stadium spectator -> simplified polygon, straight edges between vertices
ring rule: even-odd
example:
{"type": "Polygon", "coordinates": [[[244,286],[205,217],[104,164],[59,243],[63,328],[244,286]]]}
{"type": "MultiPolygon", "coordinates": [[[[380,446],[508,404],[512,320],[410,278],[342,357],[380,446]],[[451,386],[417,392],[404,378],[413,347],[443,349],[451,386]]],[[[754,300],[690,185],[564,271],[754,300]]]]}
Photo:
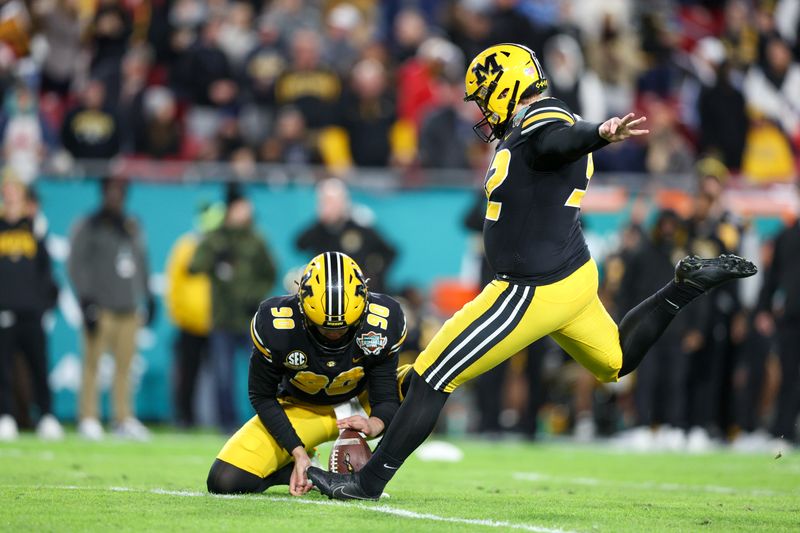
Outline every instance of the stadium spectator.
{"type": "Polygon", "coordinates": [[[297,33],[304,30],[308,30],[320,36],[322,21],[317,2],[309,2],[301,0],[281,0],[273,3],[269,10],[269,16],[274,17],[275,21],[276,27],[280,29],[282,47],[289,45],[297,33]]]}
{"type": "MultiPolygon", "coordinates": [[[[651,349],[648,358],[637,368],[634,396],[638,433],[632,436],[636,445],[650,450],[659,443],[667,449],[681,450],[685,444],[684,430],[686,426],[686,383],[689,373],[689,360],[681,349],[682,332],[687,326],[679,316],[667,329],[651,349]],[[658,434],[652,432],[650,428],[663,424],[658,434]],[[657,443],[656,438],[663,441],[657,443]]],[[[624,273],[616,297],[616,315],[624,315],[642,300],[642,295],[651,294],[654,286],[657,290],[658,280],[673,273],[675,263],[686,255],[683,246],[686,235],[682,221],[674,211],[664,210],[659,213],[649,236],[644,236],[639,245],[623,258],[624,273]]]]}
{"type": "Polygon", "coordinates": [[[779,37],[771,37],[766,46],[766,61],[764,66],[753,66],[748,72],[744,86],[744,93],[749,107],[780,126],[785,134],[794,142],[796,146],[800,146],[800,64],[792,61],[792,53],[787,43],[779,37]]]}
{"type": "Polygon", "coordinates": [[[133,30],[133,22],[130,15],[120,0],[100,0],[95,11],[94,18],[89,28],[89,34],[91,53],[90,75],[94,78],[102,80],[105,84],[109,101],[113,103],[117,101],[121,82],[121,67],[133,30]]]}
{"type": "Polygon", "coordinates": [[[322,162],[322,157],[317,147],[310,138],[303,115],[294,107],[288,106],[281,109],[276,119],[275,132],[264,140],[259,150],[259,157],[262,161],[295,165],[318,164],[322,162]]]}
{"type": "Polygon", "coordinates": [[[544,31],[537,27],[523,14],[520,0],[493,0],[493,8],[486,15],[492,24],[489,35],[489,40],[492,44],[496,43],[507,42],[519,43],[534,50],[543,50],[544,31]]]}
{"type": "Polygon", "coordinates": [[[98,210],[78,222],[73,231],[68,265],[69,275],[80,304],[83,318],[83,362],[78,415],[79,419],[78,432],[88,440],[101,440],[105,435],[99,419],[97,383],[98,365],[102,354],[107,350],[114,356],[113,405],[114,433],[121,437],[136,440],[148,440],[150,431],[136,418],[131,401],[130,372],[136,349],[136,336],[142,322],[141,309],[145,307],[147,324],[154,319],[155,302],[148,286],[148,267],[142,231],[137,221],[126,213],[127,182],[117,176],[101,179],[102,203],[98,210]]]}
{"type": "Polygon", "coordinates": [[[156,159],[175,157],[181,155],[182,141],[182,131],[177,115],[177,104],[171,91],[165,87],[159,86],[153,86],[146,89],[142,96],[142,113],[140,129],[135,132],[136,139],[135,152],[156,159]]]}
{"type": "Polygon", "coordinates": [[[644,12],[640,19],[641,52],[643,56],[643,67],[637,79],[637,91],[641,94],[653,94],[662,99],[668,99],[671,95],[671,91],[676,80],[676,71],[674,63],[674,48],[676,44],[674,35],[667,26],[667,21],[663,15],[656,12],[644,12]]]}
{"type": "Polygon", "coordinates": [[[602,121],[608,114],[606,109],[604,92],[602,84],[595,72],[585,66],[583,55],[578,42],[571,36],[564,34],[557,34],[545,42],[543,53],[543,67],[547,73],[549,84],[550,95],[560,99],[585,120],[594,121],[602,121]]]}
{"type": "Polygon", "coordinates": [[[794,56],[800,59],[800,4],[792,0],[777,0],[773,16],[776,29],[787,42],[793,44],[794,56]]]}
{"type": "Polygon", "coordinates": [[[0,223],[0,441],[15,440],[19,429],[13,415],[15,409],[13,404],[15,355],[21,352],[29,370],[36,406],[40,412],[36,431],[40,438],[47,440],[61,440],[64,434],[62,427],[53,414],[48,377],[47,337],[42,324],[42,314],[56,304],[58,292],[51,270],[51,260],[42,236],[35,233],[33,220],[29,215],[25,186],[10,169],[5,169],[2,184],[2,203],[0,223]]]}
{"type": "Polygon", "coordinates": [[[280,32],[273,17],[263,16],[258,20],[258,41],[245,59],[243,67],[243,77],[248,95],[259,107],[273,104],[273,84],[285,66],[285,58],[278,44],[280,32]]]}
{"type": "MultiPolygon", "coordinates": [[[[342,152],[349,151],[355,166],[382,167],[393,165],[407,166],[416,156],[416,134],[414,126],[409,122],[396,119],[394,96],[390,90],[385,69],[377,60],[365,59],[354,66],[352,74],[351,90],[343,100],[343,125],[348,137],[347,147],[343,147],[342,152]]],[[[335,161],[333,166],[339,166],[335,161]]]]}
{"type": "Polygon", "coordinates": [[[420,11],[410,8],[406,8],[397,13],[394,20],[393,31],[393,46],[391,52],[392,58],[396,64],[400,64],[414,57],[423,41],[429,36],[428,24],[424,16],[420,11]]]}
{"type": "MultiPolygon", "coordinates": [[[[691,361],[688,387],[689,429],[687,449],[698,452],[710,449],[714,444],[711,436],[724,436],[729,421],[728,404],[722,400],[730,394],[733,353],[730,334],[732,320],[740,308],[737,284],[733,284],[711,295],[704,302],[696,302],[688,307],[686,322],[689,326],[684,331],[682,346],[685,353],[689,354],[691,361]]],[[[720,200],[712,190],[701,190],[695,199],[694,212],[687,224],[687,252],[707,258],[714,254],[736,252],[739,240],[738,230],[732,222],[720,216],[724,211],[719,205],[720,200]]]]}
{"type": "Polygon", "coordinates": [[[142,46],[130,48],[123,59],[122,70],[122,78],[119,97],[114,107],[117,109],[121,125],[122,137],[121,143],[123,152],[128,153],[141,151],[141,141],[139,136],[144,128],[145,117],[144,102],[144,95],[147,89],[148,81],[152,59],[152,54],[150,50],[142,46]]]}
{"type": "MultiPolygon", "coordinates": [[[[770,265],[762,252],[762,271],[758,280],[754,280],[758,287],[752,287],[742,284],[741,291],[744,310],[735,320],[732,327],[732,338],[736,352],[735,366],[733,374],[733,406],[735,421],[735,427],[739,430],[732,445],[734,450],[749,452],[763,451],[772,445],[771,436],[764,423],[765,412],[771,410],[774,402],[764,399],[769,397],[771,392],[777,392],[779,386],[770,386],[767,379],[771,358],[771,337],[763,335],[755,325],[757,302],[759,295],[757,291],[763,287],[762,279],[765,271],[769,271],[770,265]]],[[[749,223],[743,239],[742,253],[755,249],[755,255],[759,255],[761,244],[760,240],[749,223]]]]}
{"type": "Polygon", "coordinates": [[[339,109],[342,93],[342,81],[334,71],[322,63],[322,42],[319,34],[311,30],[300,30],[291,37],[291,63],[279,76],[275,84],[275,101],[278,106],[293,105],[302,113],[309,128],[315,130],[339,123],[341,119],[339,109]]]}
{"type": "Polygon", "coordinates": [[[452,43],[440,37],[432,37],[425,40],[419,47],[415,56],[409,59],[397,68],[397,113],[399,118],[409,121],[418,127],[427,113],[436,105],[437,97],[437,80],[441,74],[453,78],[463,78],[464,64],[464,57],[462,52],[452,43]]]}
{"type": "Polygon", "coordinates": [[[587,63],[599,77],[602,84],[608,115],[618,115],[624,113],[633,106],[635,95],[635,78],[641,67],[642,60],[636,36],[629,30],[627,25],[610,15],[605,13],[600,20],[598,34],[588,38],[585,47],[587,55],[587,63]]]}
{"type": "Polygon", "coordinates": [[[341,251],[349,255],[362,267],[365,274],[369,279],[369,287],[371,291],[386,292],[386,277],[397,253],[393,246],[374,228],[360,224],[353,217],[353,212],[348,191],[344,183],[337,179],[332,178],[321,181],[317,187],[317,220],[300,232],[296,240],[297,248],[312,257],[325,251],[341,251]]]}
{"type": "Polygon", "coordinates": [[[199,372],[208,355],[208,338],[211,327],[211,284],[207,274],[190,274],[189,266],[194,256],[200,237],[217,228],[224,217],[223,207],[205,203],[197,213],[195,222],[196,230],[181,236],[172,247],[167,263],[166,270],[167,286],[164,295],[164,302],[170,318],[178,330],[174,345],[175,357],[174,368],[175,420],[179,427],[193,427],[196,421],[194,414],[194,392],[199,372]]]}
{"type": "Polygon", "coordinates": [[[4,159],[18,177],[25,183],[32,183],[38,176],[40,165],[50,148],[55,143],[53,134],[47,123],[38,111],[36,97],[29,87],[22,83],[18,83],[7,95],[4,104],[4,112],[0,118],[0,137],[2,141],[4,159]]]}
{"type": "Polygon", "coordinates": [[[122,134],[120,121],[115,111],[107,105],[105,84],[97,78],[88,82],[81,96],[81,102],[67,113],[64,119],[61,130],[61,141],[64,148],[76,159],[109,159],[117,155],[120,151],[122,134]]]}
{"type": "Polygon", "coordinates": [[[698,117],[698,152],[703,153],[717,154],[725,165],[732,169],[741,169],[742,158],[748,126],[744,97],[740,88],[736,83],[731,72],[729,63],[725,62],[724,49],[719,41],[710,36],[700,41],[698,47],[706,49],[703,67],[706,74],[701,80],[701,86],[697,100],[696,109],[691,110],[692,114],[698,117]]]}
{"type": "Polygon", "coordinates": [[[446,21],[446,27],[449,39],[459,48],[464,57],[473,57],[492,44],[490,40],[491,22],[485,13],[489,7],[487,3],[479,2],[460,1],[454,4],[450,20],[446,21]]]}
{"type": "Polygon", "coordinates": [[[800,356],[798,350],[800,331],[800,278],[797,274],[797,263],[800,256],[800,221],[795,220],[792,224],[782,230],[776,238],[771,265],[767,271],[759,301],[755,324],[759,332],[763,335],[776,338],[781,370],[781,379],[774,420],[771,430],[773,437],[798,444],[797,418],[800,413],[800,356]]]}
{"type": "Polygon", "coordinates": [[[219,45],[221,22],[219,18],[211,18],[204,24],[197,40],[183,52],[172,72],[180,94],[185,95],[192,104],[187,117],[187,129],[201,142],[211,138],[221,122],[220,111],[231,111],[237,103],[239,89],[234,80],[234,71],[227,57],[219,45]]]}
{"type": "Polygon", "coordinates": [[[211,281],[211,300],[212,312],[210,342],[211,365],[216,387],[219,427],[226,433],[236,429],[241,421],[234,402],[237,389],[235,382],[235,364],[237,351],[249,352],[252,346],[249,331],[250,320],[255,313],[261,300],[267,295],[274,283],[276,274],[273,258],[264,240],[253,227],[253,205],[234,185],[227,191],[225,219],[221,226],[203,237],[196,250],[189,267],[189,273],[208,275],[211,281]]]}
{"type": "Polygon", "coordinates": [[[753,23],[753,15],[750,4],[745,0],[730,0],[726,2],[724,13],[724,28],[721,39],[727,50],[732,67],[742,72],[746,71],[758,58],[758,32],[753,23]]]}
{"type": "Polygon", "coordinates": [[[346,76],[350,71],[359,58],[359,27],[363,28],[363,19],[357,7],[349,3],[340,3],[330,10],[326,18],[325,46],[323,53],[323,62],[329,65],[341,76],[346,76]]]}
{"type": "Polygon", "coordinates": [[[228,8],[220,28],[219,45],[222,50],[227,56],[229,61],[234,69],[238,69],[249,52],[257,45],[257,35],[254,29],[254,21],[253,4],[245,1],[235,1],[228,4],[228,8]]]}
{"type": "Polygon", "coordinates": [[[239,120],[235,114],[225,113],[218,116],[219,121],[216,132],[210,142],[204,146],[204,150],[199,155],[204,159],[210,161],[227,161],[232,159],[237,152],[248,148],[241,132],[239,120]]]}
{"type": "MultiPolygon", "coordinates": [[[[463,81],[459,79],[449,79],[441,76],[437,92],[439,96],[439,104],[426,115],[422,123],[419,136],[419,161],[422,167],[429,168],[464,169],[470,168],[476,164],[484,152],[484,148],[471,129],[480,119],[474,107],[463,101],[463,81]]],[[[482,203],[485,204],[485,196],[482,192],[482,203]]]]}
{"type": "Polygon", "coordinates": [[[677,115],[667,102],[661,100],[656,97],[650,97],[646,106],[650,133],[647,138],[646,170],[653,174],[675,174],[692,172],[694,160],[691,146],[678,129],[677,115]]]}
{"type": "Polygon", "coordinates": [[[88,21],[80,16],[80,6],[78,0],[65,0],[45,1],[33,2],[32,10],[47,45],[47,53],[42,64],[41,81],[41,89],[43,93],[53,92],[63,99],[69,94],[73,81],[79,70],[81,58],[81,37],[85,30],[88,21]]]}

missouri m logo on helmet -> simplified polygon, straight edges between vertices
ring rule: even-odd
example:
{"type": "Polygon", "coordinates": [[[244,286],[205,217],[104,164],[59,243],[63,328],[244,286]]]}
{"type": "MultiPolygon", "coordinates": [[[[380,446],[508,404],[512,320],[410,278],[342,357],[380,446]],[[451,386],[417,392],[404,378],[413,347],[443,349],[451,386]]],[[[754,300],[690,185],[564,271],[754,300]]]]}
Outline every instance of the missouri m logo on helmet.
{"type": "Polygon", "coordinates": [[[497,72],[502,72],[501,68],[498,64],[496,59],[497,53],[492,53],[486,57],[484,63],[476,63],[475,61],[471,68],[479,84],[483,84],[487,77],[497,72]]]}
{"type": "Polygon", "coordinates": [[[524,96],[533,96],[547,89],[547,81],[535,53],[525,46],[509,43],[505,43],[490,47],[476,56],[470,64],[465,77],[465,101],[475,101],[485,118],[474,126],[476,133],[486,142],[502,137],[506,130],[508,122],[519,100],[524,96]],[[490,129],[492,134],[487,134],[483,131],[487,125],[490,129]]]}

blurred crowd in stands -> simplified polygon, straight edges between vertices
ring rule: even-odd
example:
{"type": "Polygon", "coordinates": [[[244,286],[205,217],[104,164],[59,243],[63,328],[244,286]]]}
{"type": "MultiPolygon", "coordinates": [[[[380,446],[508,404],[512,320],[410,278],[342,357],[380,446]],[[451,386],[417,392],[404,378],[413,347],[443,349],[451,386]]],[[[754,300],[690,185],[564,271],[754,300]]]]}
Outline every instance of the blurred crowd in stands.
{"type": "Polygon", "coordinates": [[[513,41],[530,46],[541,57],[552,92],[589,121],[635,110],[649,115],[651,134],[640,141],[622,144],[597,155],[597,170],[672,173],[689,172],[697,155],[714,155],[736,173],[740,171],[756,180],[785,180],[794,174],[794,154],[800,143],[800,67],[798,63],[800,8],[795,0],[663,0],[654,2],[574,0],[444,0],[392,1],[352,0],[5,0],[0,3],[0,89],[4,104],[0,133],[6,158],[26,181],[34,179],[43,158],[54,158],[58,168],[68,169],[72,159],[107,159],[123,156],[173,160],[230,162],[237,176],[255,179],[255,163],[323,164],[336,173],[355,167],[483,168],[487,148],[470,133],[478,109],[462,102],[464,70],[470,59],[489,44],[513,41]]]}
{"type": "MultiPolygon", "coordinates": [[[[632,0],[421,0],[417,1],[203,0],[8,0],[0,2],[0,90],[4,99],[0,134],[5,164],[0,245],[0,439],[12,435],[14,353],[24,351],[44,439],[64,435],[52,414],[46,383],[46,335],[40,326],[42,314],[56,304],[56,295],[32,184],[46,159],[67,172],[75,160],[129,158],[227,163],[239,179],[258,179],[257,162],[324,166],[333,177],[358,167],[461,169],[482,174],[491,148],[474,137],[471,126],[481,118],[476,108],[463,102],[463,70],[473,55],[495,42],[522,42],[538,52],[550,82],[550,91],[589,121],[634,111],[647,114],[651,135],[599,151],[594,158],[597,171],[697,175],[696,193],[686,211],[635,209],[617,250],[604,261],[602,298],[616,319],[670,278],[675,260],[689,253],[707,256],[733,252],[757,258],[764,276],[721,290],[697,302],[672,325],[633,378],[603,387],[545,339],[480,378],[448,404],[445,431],[473,430],[486,435],[568,433],[585,440],[629,428],[620,439],[635,449],[703,450],[725,441],[749,451],[797,442],[800,407],[800,279],[800,225],[791,221],[775,240],[762,246],[749,222],[729,211],[720,196],[730,176],[740,174],[757,183],[795,180],[800,137],[800,3],[795,0],[717,0],[636,2],[632,0]]],[[[275,271],[271,249],[252,224],[254,205],[232,185],[223,205],[206,205],[198,212],[194,230],[179,238],[169,256],[164,304],[175,327],[175,423],[193,427],[197,375],[205,363],[214,375],[218,425],[226,432],[238,426],[232,395],[235,353],[249,349],[248,318],[283,273],[275,271]]],[[[137,326],[152,319],[157,306],[148,286],[147,252],[136,221],[124,212],[126,182],[105,179],[102,205],[76,224],[71,241],[70,278],[83,314],[83,376],[78,425],[85,438],[100,439],[104,431],[97,412],[96,362],[103,349],[115,356],[113,416],[117,434],[143,440],[149,435],[132,410],[127,377],[137,326]]],[[[398,251],[350,205],[346,182],[331,178],[318,183],[318,221],[296,237],[296,248],[310,256],[332,248],[351,254],[371,278],[370,288],[402,297],[410,322],[405,358],[413,358],[453,309],[443,309],[414,287],[390,287],[386,278],[398,251]]],[[[463,222],[467,231],[481,231],[485,198],[481,198],[463,222]]],[[[484,267],[481,283],[492,276],[484,267]]]]}

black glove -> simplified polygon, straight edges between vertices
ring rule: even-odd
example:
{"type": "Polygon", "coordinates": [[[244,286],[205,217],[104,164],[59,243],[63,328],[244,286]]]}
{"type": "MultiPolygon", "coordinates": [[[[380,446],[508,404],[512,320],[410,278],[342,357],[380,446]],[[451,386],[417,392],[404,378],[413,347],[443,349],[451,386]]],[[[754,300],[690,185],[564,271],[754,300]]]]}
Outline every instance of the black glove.
{"type": "Polygon", "coordinates": [[[157,313],[157,303],[155,298],[152,294],[148,296],[146,304],[146,312],[147,314],[145,322],[145,326],[150,326],[154,321],[156,317],[157,313]]]}
{"type": "Polygon", "coordinates": [[[83,317],[84,326],[87,332],[91,335],[96,333],[99,320],[99,308],[92,300],[82,300],[80,304],[83,317]]]}

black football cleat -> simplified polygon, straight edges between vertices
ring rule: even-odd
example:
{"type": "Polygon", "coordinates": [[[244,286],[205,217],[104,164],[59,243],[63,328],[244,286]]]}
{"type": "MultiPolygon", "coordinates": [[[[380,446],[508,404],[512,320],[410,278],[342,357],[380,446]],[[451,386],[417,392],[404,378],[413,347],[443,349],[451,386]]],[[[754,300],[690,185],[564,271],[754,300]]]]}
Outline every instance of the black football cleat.
{"type": "Polygon", "coordinates": [[[343,500],[368,500],[377,501],[381,495],[371,496],[365,493],[358,482],[357,474],[341,474],[329,472],[316,467],[309,467],[307,470],[307,475],[314,485],[322,494],[327,496],[332,499],[343,500]]]}
{"type": "Polygon", "coordinates": [[[738,256],[730,254],[722,254],[717,258],[703,259],[696,256],[689,256],[678,262],[675,271],[675,281],[679,283],[686,283],[706,292],[730,280],[749,277],[757,273],[758,269],[752,262],[738,256]]]}

